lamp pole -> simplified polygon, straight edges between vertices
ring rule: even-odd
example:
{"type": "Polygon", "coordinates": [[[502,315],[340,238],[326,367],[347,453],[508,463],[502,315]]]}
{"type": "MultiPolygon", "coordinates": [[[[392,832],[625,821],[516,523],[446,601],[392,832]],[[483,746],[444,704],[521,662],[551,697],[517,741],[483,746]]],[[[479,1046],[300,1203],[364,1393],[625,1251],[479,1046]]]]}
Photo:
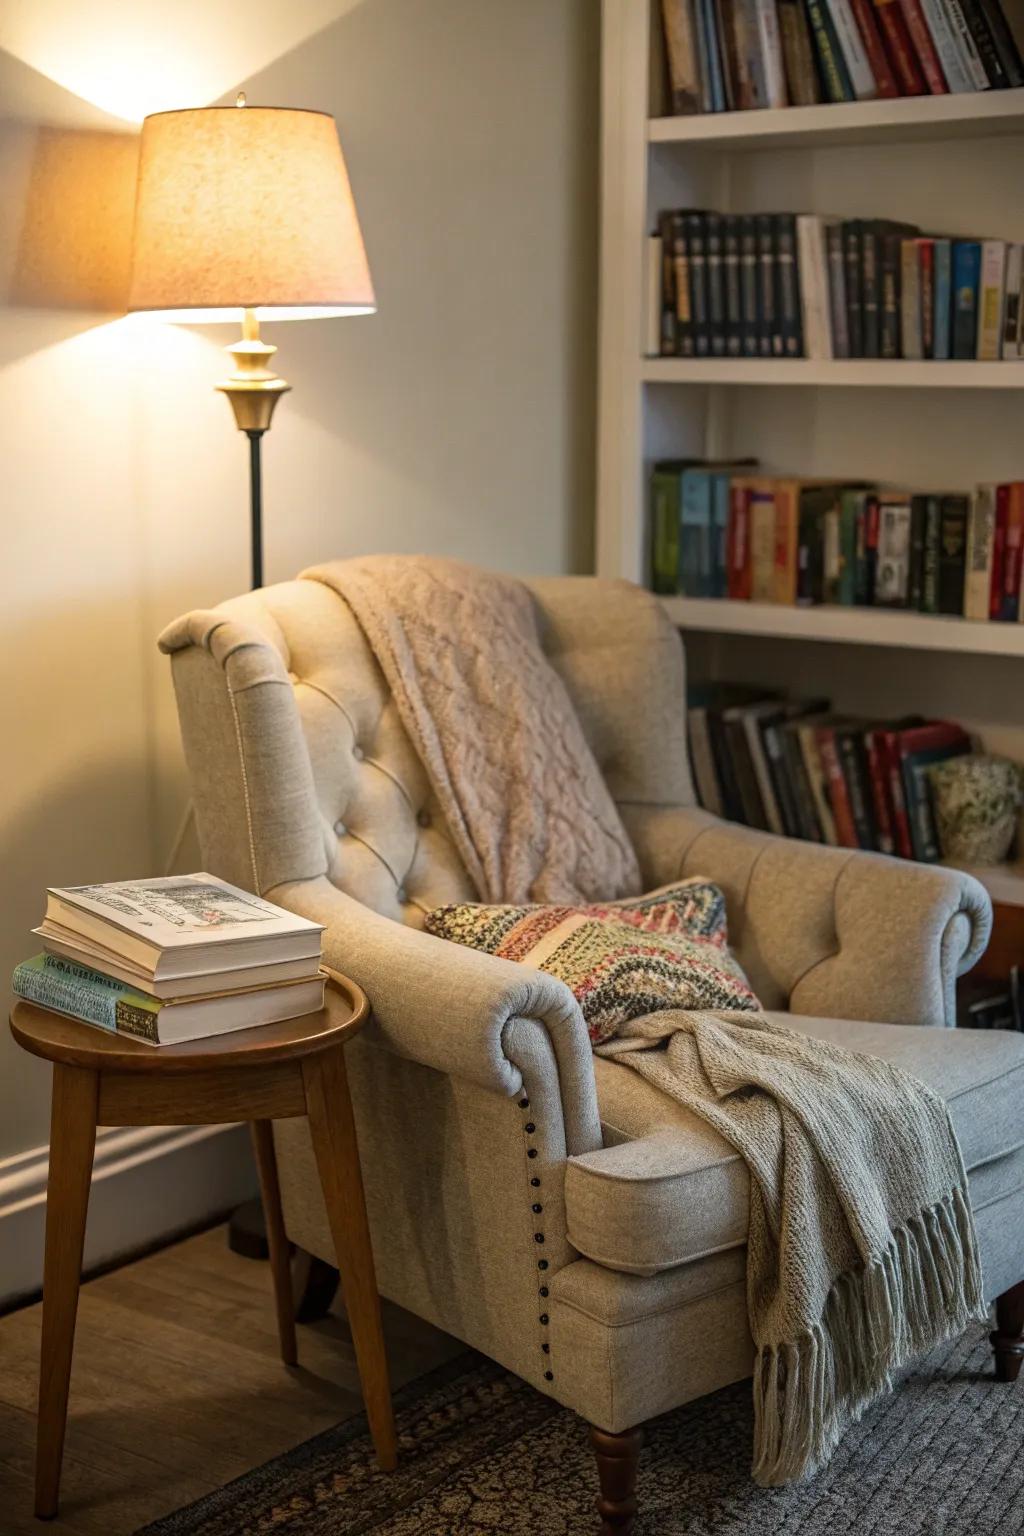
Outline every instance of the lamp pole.
{"type": "Polygon", "coordinates": [[[259,321],[254,308],[246,308],[243,313],[241,340],[226,349],[236,362],[235,373],[216,386],[230,401],[238,428],[248,436],[250,455],[250,502],[252,581],[253,590],[263,586],[262,490],[261,441],[270,424],[277,402],[290,388],[289,384],[277,376],[269,365],[277,349],[260,338],[259,321]]]}

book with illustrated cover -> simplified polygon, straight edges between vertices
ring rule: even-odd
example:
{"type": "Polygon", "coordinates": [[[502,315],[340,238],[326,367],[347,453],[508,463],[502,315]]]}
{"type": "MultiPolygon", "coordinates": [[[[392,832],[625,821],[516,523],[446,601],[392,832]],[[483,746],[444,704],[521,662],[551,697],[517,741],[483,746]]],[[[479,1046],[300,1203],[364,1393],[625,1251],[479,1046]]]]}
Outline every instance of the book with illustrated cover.
{"type": "Polygon", "coordinates": [[[45,938],[79,938],[102,944],[159,979],[233,970],[273,961],[319,957],[323,927],[205,873],[48,890],[45,920],[35,932],[45,938]]]}

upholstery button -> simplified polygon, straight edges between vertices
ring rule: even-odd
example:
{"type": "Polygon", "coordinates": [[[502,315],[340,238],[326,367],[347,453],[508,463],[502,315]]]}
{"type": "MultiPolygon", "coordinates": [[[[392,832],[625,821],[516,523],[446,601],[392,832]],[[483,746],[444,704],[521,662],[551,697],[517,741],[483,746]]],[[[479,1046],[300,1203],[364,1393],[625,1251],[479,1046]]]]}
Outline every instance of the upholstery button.
{"type": "Polygon", "coordinates": [[[542,1211],[542,1205],[539,1203],[534,1203],[531,1207],[532,1212],[535,1214],[540,1214],[542,1211]]]}
{"type": "Polygon", "coordinates": [[[539,1295],[543,1298],[547,1298],[549,1295],[549,1288],[545,1285],[540,1287],[539,1291],[539,1295]]]}
{"type": "Polygon", "coordinates": [[[529,1107],[530,1100],[526,1097],[524,1097],[519,1100],[519,1106],[521,1109],[525,1109],[529,1107]]]}
{"type": "Polygon", "coordinates": [[[346,835],[347,829],[343,821],[339,820],[334,824],[334,832],[339,838],[346,835]]]}
{"type": "Polygon", "coordinates": [[[404,886],[398,886],[396,893],[396,897],[399,903],[405,904],[408,898],[406,890],[404,886]]]}
{"type": "Polygon", "coordinates": [[[547,1326],[549,1322],[549,1318],[548,1314],[544,1313],[539,1315],[539,1321],[542,1326],[547,1326]]]}
{"type": "Polygon", "coordinates": [[[352,754],[355,760],[360,761],[364,760],[364,751],[359,745],[354,745],[352,750],[352,754]]]}
{"type": "Polygon", "coordinates": [[[539,1178],[533,1177],[530,1181],[530,1186],[536,1188],[540,1187],[541,1182],[539,1178]]]}
{"type": "Polygon", "coordinates": [[[546,1259],[542,1259],[538,1261],[538,1269],[542,1271],[546,1271],[549,1267],[549,1263],[546,1259]]]}
{"type": "Polygon", "coordinates": [[[417,823],[422,828],[428,828],[431,824],[432,819],[430,813],[425,809],[421,809],[417,814],[417,823]]]}
{"type": "Polygon", "coordinates": [[[527,1156],[532,1159],[537,1157],[538,1153],[536,1148],[529,1148],[527,1152],[527,1156]]]}
{"type": "Polygon", "coordinates": [[[552,1372],[549,1370],[544,1372],[544,1379],[547,1381],[553,1381],[554,1377],[552,1372]]]}
{"type": "Polygon", "coordinates": [[[535,1242],[539,1244],[543,1244],[545,1240],[544,1234],[540,1232],[534,1233],[535,1242]]]}
{"type": "Polygon", "coordinates": [[[550,1354],[550,1343],[544,1342],[541,1346],[542,1350],[545,1354],[550,1354]]]}
{"type": "Polygon", "coordinates": [[[533,1122],[527,1122],[524,1128],[527,1134],[533,1134],[537,1128],[533,1122]]]}

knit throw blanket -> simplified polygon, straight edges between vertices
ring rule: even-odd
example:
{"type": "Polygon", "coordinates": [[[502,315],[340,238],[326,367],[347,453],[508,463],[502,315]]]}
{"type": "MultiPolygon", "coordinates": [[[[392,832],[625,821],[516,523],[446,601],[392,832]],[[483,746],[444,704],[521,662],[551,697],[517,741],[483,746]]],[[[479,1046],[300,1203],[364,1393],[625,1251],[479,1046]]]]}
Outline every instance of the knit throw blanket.
{"type": "MultiPolygon", "coordinates": [[[[772,1486],[810,1475],[827,1461],[844,1430],[885,1389],[899,1367],[984,1314],[981,1277],[963,1164],[946,1106],[931,1090],[891,1064],[781,1027],[755,1012],[707,1013],[668,1010],[629,1021],[599,1051],[616,1057],[716,1128],[744,1159],[751,1179],[747,1283],[750,1328],[756,1348],[754,1476],[772,1486]]],[[[333,563],[308,574],[330,585],[350,604],[374,651],[480,896],[487,902],[592,903],[639,890],[636,859],[565,690],[540,649],[530,596],[521,584],[445,560],[378,557],[333,563]]]]}
{"type": "Polygon", "coordinates": [[[931,1089],[892,1064],[780,1026],[754,1012],[698,1013],[667,1011],[632,1020],[599,1053],[616,1057],[713,1126],[744,1158],[750,1181],[747,1294],[750,1329],[756,1347],[754,1477],[770,1487],[809,1476],[826,1463],[844,1431],[891,1382],[895,1370],[985,1314],[981,1275],[963,1162],[946,1105],[931,1089]]]}
{"type": "Polygon", "coordinates": [[[455,843],[483,901],[576,903],[637,894],[641,886],[636,856],[562,682],[541,649],[531,595],[523,584],[452,560],[429,557],[374,556],[330,563],[303,574],[330,585],[351,607],[381,667],[405,727],[427,771],[455,843]]]}

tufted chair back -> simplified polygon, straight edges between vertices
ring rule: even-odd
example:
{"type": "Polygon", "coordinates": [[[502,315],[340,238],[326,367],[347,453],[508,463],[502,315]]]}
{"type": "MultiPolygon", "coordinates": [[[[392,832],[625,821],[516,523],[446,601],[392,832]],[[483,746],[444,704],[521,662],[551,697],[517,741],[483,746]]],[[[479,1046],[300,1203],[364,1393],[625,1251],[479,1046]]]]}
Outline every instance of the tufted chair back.
{"type": "MultiPolygon", "coordinates": [[[[159,643],[170,654],[204,858],[215,873],[262,893],[283,882],[325,875],[338,889],[385,915],[417,926],[435,905],[475,897],[469,878],[441,817],[433,792],[362,631],[342,599],[312,571],[299,578],[184,617],[167,628],[159,643]]],[[[683,655],[679,637],[654,599],[629,583],[562,577],[531,581],[544,650],[563,679],[612,794],[619,804],[692,804],[686,745],[683,655]]]]}

